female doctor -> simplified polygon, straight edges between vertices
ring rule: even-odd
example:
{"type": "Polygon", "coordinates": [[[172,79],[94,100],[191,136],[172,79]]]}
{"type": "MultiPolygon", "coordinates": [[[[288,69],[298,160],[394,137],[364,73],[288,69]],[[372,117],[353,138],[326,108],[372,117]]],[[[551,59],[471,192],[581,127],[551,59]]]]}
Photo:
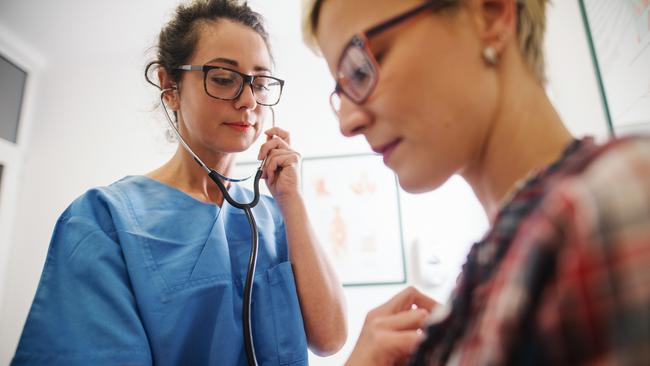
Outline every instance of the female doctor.
{"type": "MultiPolygon", "coordinates": [[[[126,177],[106,187],[95,188],[82,195],[67,208],[56,224],[43,273],[12,364],[83,365],[151,364],[166,365],[242,365],[246,363],[242,329],[242,295],[251,245],[249,224],[243,212],[225,203],[221,191],[181,145],[169,161],[146,175],[126,177]]],[[[262,134],[269,107],[279,101],[281,90],[263,92],[264,78],[272,76],[272,61],[267,35],[260,15],[232,0],[199,0],[178,7],[173,19],[160,31],[158,45],[157,74],[167,107],[173,112],[178,130],[189,146],[209,167],[227,176],[238,152],[245,151],[262,134]],[[221,95],[211,85],[241,84],[237,95],[221,95]],[[209,66],[194,70],[182,69],[183,65],[209,66]]],[[[264,131],[267,140],[260,149],[258,159],[267,158],[263,174],[273,198],[263,196],[253,211],[258,226],[260,244],[252,302],[252,328],[257,361],[263,365],[307,365],[307,346],[318,355],[328,355],[339,349],[347,337],[342,290],[309,225],[305,206],[299,190],[298,172],[299,154],[291,149],[289,133],[277,127],[264,131]]],[[[239,202],[250,202],[253,193],[234,184],[229,186],[229,194],[239,202]]]]}

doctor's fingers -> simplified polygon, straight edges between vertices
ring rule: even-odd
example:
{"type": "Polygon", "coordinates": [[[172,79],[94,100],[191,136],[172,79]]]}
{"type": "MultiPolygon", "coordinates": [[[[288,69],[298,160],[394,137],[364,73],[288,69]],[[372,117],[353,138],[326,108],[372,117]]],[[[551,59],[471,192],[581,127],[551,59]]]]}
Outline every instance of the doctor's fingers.
{"type": "Polygon", "coordinates": [[[258,160],[262,160],[265,157],[272,151],[275,149],[291,150],[290,145],[285,141],[281,139],[271,139],[263,143],[258,154],[258,160]]]}
{"type": "Polygon", "coordinates": [[[274,149],[269,152],[267,159],[265,164],[264,171],[271,172],[284,167],[298,165],[301,160],[300,154],[292,150],[280,149],[274,149]]]}
{"type": "Polygon", "coordinates": [[[290,144],[290,133],[287,131],[278,127],[273,127],[263,132],[267,135],[267,139],[271,139],[275,136],[276,136],[290,144]]]}
{"type": "Polygon", "coordinates": [[[296,152],[290,151],[286,151],[283,153],[274,153],[271,157],[267,159],[266,165],[264,169],[264,175],[267,180],[271,185],[275,180],[275,178],[279,169],[283,169],[289,167],[297,167],[300,162],[300,156],[296,152]]]}
{"type": "Polygon", "coordinates": [[[266,172],[266,167],[269,167],[269,164],[271,160],[276,158],[280,156],[289,155],[294,155],[297,159],[299,163],[302,159],[301,155],[297,152],[293,150],[284,148],[274,148],[274,149],[269,150],[266,156],[266,162],[264,165],[265,169],[264,169],[266,172]]]}
{"type": "Polygon", "coordinates": [[[397,294],[392,298],[382,305],[372,310],[368,314],[368,318],[373,317],[384,316],[397,313],[406,310],[411,309],[414,307],[426,309],[429,313],[437,305],[436,301],[417,290],[415,287],[409,286],[397,294]]]}

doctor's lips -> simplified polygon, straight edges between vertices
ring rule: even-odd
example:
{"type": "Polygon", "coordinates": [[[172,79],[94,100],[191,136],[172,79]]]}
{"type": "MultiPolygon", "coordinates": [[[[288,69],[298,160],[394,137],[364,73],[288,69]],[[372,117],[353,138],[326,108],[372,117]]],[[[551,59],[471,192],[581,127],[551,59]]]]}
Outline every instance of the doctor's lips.
{"type": "Polygon", "coordinates": [[[372,147],[372,150],[379,154],[383,155],[383,160],[385,164],[397,145],[401,142],[401,138],[398,138],[387,144],[376,147],[372,147]]]}
{"type": "Polygon", "coordinates": [[[235,122],[224,122],[223,124],[236,130],[240,132],[245,132],[250,128],[251,128],[255,125],[251,123],[243,121],[239,121],[235,122]]]}

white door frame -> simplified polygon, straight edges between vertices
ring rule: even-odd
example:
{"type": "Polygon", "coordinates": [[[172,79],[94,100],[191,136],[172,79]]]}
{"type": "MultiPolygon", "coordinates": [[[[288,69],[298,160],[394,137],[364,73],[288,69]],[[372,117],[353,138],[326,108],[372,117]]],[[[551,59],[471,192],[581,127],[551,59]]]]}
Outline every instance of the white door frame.
{"type": "Polygon", "coordinates": [[[40,72],[45,67],[45,59],[17,36],[0,25],[0,54],[5,58],[19,67],[27,73],[26,81],[19,120],[16,144],[0,138],[0,163],[3,167],[2,176],[2,181],[0,185],[0,304],[3,304],[5,288],[5,278],[7,270],[7,264],[14,245],[13,225],[16,214],[20,183],[22,175],[22,170],[29,145],[31,130],[33,124],[34,104],[40,72]]]}

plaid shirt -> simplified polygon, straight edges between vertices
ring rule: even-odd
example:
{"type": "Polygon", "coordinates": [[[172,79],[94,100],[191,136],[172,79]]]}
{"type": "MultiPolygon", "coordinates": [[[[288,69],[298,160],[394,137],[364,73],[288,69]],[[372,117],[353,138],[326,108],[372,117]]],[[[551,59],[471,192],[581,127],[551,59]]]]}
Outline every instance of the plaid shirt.
{"type": "Polygon", "coordinates": [[[427,337],[412,360],[415,365],[445,364],[456,365],[650,365],[650,139],[628,138],[598,146],[590,139],[574,141],[557,162],[527,181],[501,210],[491,230],[471,250],[453,296],[450,314],[428,328],[427,337]]]}

